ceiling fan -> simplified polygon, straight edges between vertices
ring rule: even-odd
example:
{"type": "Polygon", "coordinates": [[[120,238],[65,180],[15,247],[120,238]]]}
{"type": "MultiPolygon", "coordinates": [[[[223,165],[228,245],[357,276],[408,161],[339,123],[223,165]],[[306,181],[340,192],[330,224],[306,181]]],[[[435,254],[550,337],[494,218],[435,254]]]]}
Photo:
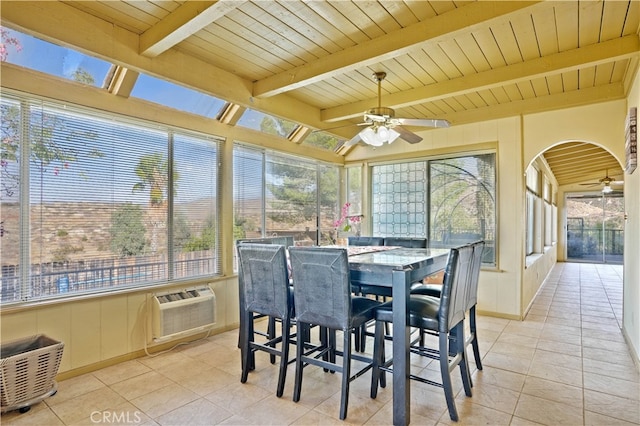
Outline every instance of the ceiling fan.
{"type": "Polygon", "coordinates": [[[352,146],[361,140],[370,145],[375,146],[381,146],[385,143],[391,143],[399,138],[413,144],[421,141],[422,137],[402,127],[402,125],[432,127],[449,127],[449,121],[440,119],[427,119],[395,118],[395,111],[391,108],[381,106],[381,84],[386,76],[386,72],[377,72],[372,75],[374,80],[378,82],[378,106],[369,110],[364,112],[364,122],[357,125],[368,126],[362,130],[344,145],[346,147],[352,146]]]}
{"type": "Polygon", "coordinates": [[[612,185],[622,185],[625,181],[619,181],[608,176],[608,169],[605,173],[605,177],[600,179],[596,182],[586,183],[580,185],[593,186],[603,185],[602,190],[603,193],[610,193],[614,191],[612,185]]]}

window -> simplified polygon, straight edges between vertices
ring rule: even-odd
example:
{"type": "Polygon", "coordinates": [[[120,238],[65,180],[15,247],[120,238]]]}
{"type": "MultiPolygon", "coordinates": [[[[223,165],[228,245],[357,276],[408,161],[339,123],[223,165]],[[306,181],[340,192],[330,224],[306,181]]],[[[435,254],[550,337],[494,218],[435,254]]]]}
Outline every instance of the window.
{"type": "Polygon", "coordinates": [[[212,138],[140,122],[126,120],[114,115],[99,114],[86,109],[2,94],[2,174],[1,213],[4,230],[2,237],[2,303],[51,298],[66,294],[98,292],[204,276],[219,273],[217,198],[217,165],[218,141],[212,138]],[[28,239],[17,237],[28,234],[28,239]]]}
{"type": "Polygon", "coordinates": [[[0,55],[0,60],[17,65],[80,83],[98,87],[102,87],[106,76],[111,66],[108,62],[86,55],[74,50],[53,44],[14,30],[1,27],[2,45],[7,48],[0,55]]]}
{"type": "Polygon", "coordinates": [[[234,239],[270,236],[293,236],[296,244],[328,244],[331,240],[331,225],[338,213],[338,196],[339,170],[337,166],[321,164],[307,159],[293,157],[239,144],[234,147],[234,239]]]}
{"type": "Polygon", "coordinates": [[[131,96],[136,97],[183,111],[211,118],[215,118],[223,107],[225,102],[212,96],[166,81],[149,76],[144,74],[140,74],[132,91],[131,96]]]}
{"type": "Polygon", "coordinates": [[[373,235],[388,236],[427,237],[431,247],[451,247],[480,239],[487,241],[483,259],[483,264],[496,265],[495,247],[496,235],[496,210],[495,205],[496,185],[495,154],[491,153],[440,159],[379,165],[373,166],[372,173],[372,211],[373,235]]]}
{"type": "Polygon", "coordinates": [[[297,126],[295,123],[282,119],[251,109],[247,109],[240,118],[237,125],[270,134],[284,137],[288,137],[297,126]]]}
{"type": "Polygon", "coordinates": [[[326,132],[318,131],[312,131],[304,140],[302,144],[316,147],[328,150],[334,150],[342,140],[326,132]]]}

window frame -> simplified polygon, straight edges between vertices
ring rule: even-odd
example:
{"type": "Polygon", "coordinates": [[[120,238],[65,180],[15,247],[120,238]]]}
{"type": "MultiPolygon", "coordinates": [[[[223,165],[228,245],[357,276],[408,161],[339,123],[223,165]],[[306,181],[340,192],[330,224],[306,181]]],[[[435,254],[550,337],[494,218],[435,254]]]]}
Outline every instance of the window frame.
{"type": "MultiPolygon", "coordinates": [[[[18,200],[20,213],[18,223],[20,237],[18,244],[18,274],[14,292],[6,292],[12,297],[8,298],[3,295],[0,301],[1,306],[11,306],[25,304],[37,304],[59,299],[70,299],[92,295],[108,295],[113,292],[130,291],[162,287],[168,285],[198,283],[223,275],[223,256],[220,235],[220,192],[221,170],[219,164],[224,144],[224,138],[151,121],[124,116],[113,112],[106,112],[85,106],[81,106],[11,90],[3,89],[3,98],[20,105],[21,125],[22,131],[19,144],[20,154],[19,174],[20,178],[18,200]],[[31,157],[30,152],[32,142],[25,129],[30,126],[31,114],[24,106],[50,109],[52,113],[61,112],[69,113],[69,123],[73,123],[73,116],[77,114],[80,123],[86,120],[103,120],[114,126],[124,124],[137,127],[143,131],[149,130],[160,133],[164,139],[169,163],[168,173],[172,175],[171,168],[175,161],[173,154],[175,136],[184,137],[186,143],[190,143],[190,138],[209,145],[215,157],[214,183],[209,186],[215,193],[215,202],[209,210],[215,219],[215,239],[208,258],[213,271],[198,275],[191,275],[181,278],[173,278],[173,272],[179,267],[174,262],[173,230],[176,218],[173,214],[174,201],[173,190],[167,192],[167,202],[166,257],[164,263],[167,269],[166,277],[159,280],[143,281],[110,287],[106,285],[85,290],[62,292],[58,289],[41,295],[32,295],[31,291],[37,280],[31,271],[34,265],[31,255],[32,251],[30,213],[32,206],[32,184],[30,180],[31,157]]],[[[72,202],[73,198],[66,198],[67,202],[72,202]]],[[[169,178],[171,185],[175,187],[174,182],[169,178]]]]}

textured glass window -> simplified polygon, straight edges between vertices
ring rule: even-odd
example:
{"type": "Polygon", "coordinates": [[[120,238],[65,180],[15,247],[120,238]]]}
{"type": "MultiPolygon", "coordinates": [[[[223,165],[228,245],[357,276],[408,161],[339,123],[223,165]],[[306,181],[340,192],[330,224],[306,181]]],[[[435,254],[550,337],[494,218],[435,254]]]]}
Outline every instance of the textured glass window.
{"type": "Polygon", "coordinates": [[[403,163],[375,166],[372,181],[372,189],[373,205],[372,212],[373,228],[372,235],[381,236],[395,236],[422,237],[426,235],[427,216],[426,209],[427,175],[426,162],[403,163]]]}
{"type": "Polygon", "coordinates": [[[496,187],[495,154],[481,154],[442,159],[380,165],[374,166],[372,172],[372,235],[385,236],[428,237],[429,247],[451,247],[481,239],[486,241],[483,263],[495,265],[496,218],[495,201],[496,187]]]}

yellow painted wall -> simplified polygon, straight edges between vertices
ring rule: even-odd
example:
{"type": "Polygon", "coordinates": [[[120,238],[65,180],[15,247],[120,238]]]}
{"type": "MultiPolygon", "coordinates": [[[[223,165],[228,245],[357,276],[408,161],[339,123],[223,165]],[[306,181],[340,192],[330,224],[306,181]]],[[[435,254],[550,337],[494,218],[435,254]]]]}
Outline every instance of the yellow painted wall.
{"type": "MultiPolygon", "coordinates": [[[[151,324],[147,309],[148,293],[143,291],[46,304],[35,307],[3,310],[1,321],[1,337],[3,342],[38,334],[43,334],[66,343],[59,372],[71,374],[112,364],[126,359],[143,355],[151,324]]],[[[212,334],[238,327],[238,299],[237,278],[213,281],[211,285],[216,295],[217,309],[217,322],[212,334]]],[[[149,353],[164,348],[168,345],[156,346],[149,343],[149,353]]]]}

